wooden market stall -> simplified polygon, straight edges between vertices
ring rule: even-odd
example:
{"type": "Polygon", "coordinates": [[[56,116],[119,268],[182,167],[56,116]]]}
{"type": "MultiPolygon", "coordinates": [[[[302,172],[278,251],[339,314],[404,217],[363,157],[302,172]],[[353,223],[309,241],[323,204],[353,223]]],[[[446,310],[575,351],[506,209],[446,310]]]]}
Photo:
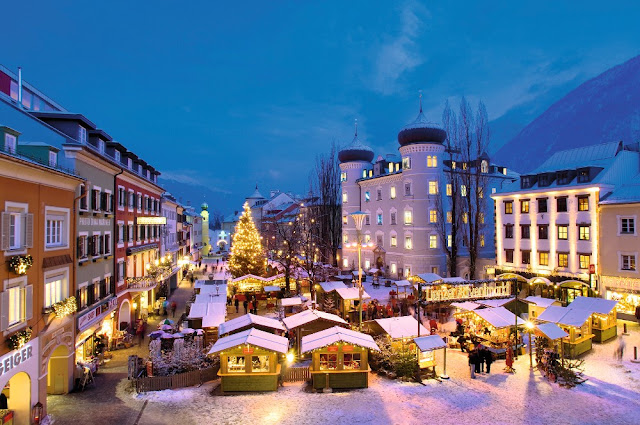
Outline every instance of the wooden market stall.
{"type": "Polygon", "coordinates": [[[220,354],[220,369],[217,375],[221,377],[221,392],[256,391],[277,391],[281,370],[281,364],[288,350],[288,340],[283,337],[252,328],[247,330],[218,339],[209,352],[209,355],[220,354]]]}
{"type": "Polygon", "coordinates": [[[534,328],[534,333],[536,337],[536,361],[538,369],[547,377],[553,374],[554,366],[559,362],[564,363],[564,356],[562,340],[570,335],[554,323],[539,323],[534,328]],[[537,339],[543,339],[540,341],[537,339]]]}
{"type": "Polygon", "coordinates": [[[275,286],[282,288],[286,286],[285,274],[279,274],[269,277],[263,277],[249,274],[231,280],[229,283],[232,289],[233,295],[238,294],[261,294],[265,292],[265,287],[273,288],[275,286]]]}
{"type": "Polygon", "coordinates": [[[202,302],[191,304],[187,319],[189,327],[195,329],[203,329],[204,333],[204,342],[205,346],[216,341],[218,337],[218,327],[225,322],[227,313],[226,302],[202,302]]]}
{"type": "Polygon", "coordinates": [[[478,342],[488,347],[488,349],[498,355],[505,354],[508,345],[512,343],[510,336],[511,331],[514,326],[520,327],[525,325],[525,321],[521,319],[503,307],[494,307],[490,308],[482,308],[456,313],[455,316],[462,319],[465,330],[465,335],[472,339],[476,338],[478,342]]]}
{"type": "Polygon", "coordinates": [[[587,311],[591,313],[591,321],[592,331],[594,335],[594,341],[601,343],[616,337],[617,333],[617,307],[618,301],[599,298],[585,297],[575,297],[575,300],[567,307],[573,309],[579,309],[587,311]]]}
{"type": "Polygon", "coordinates": [[[283,319],[283,323],[289,332],[289,338],[293,341],[293,345],[297,353],[301,353],[301,339],[305,336],[336,326],[348,327],[349,323],[337,315],[313,309],[309,309],[290,316],[283,319]]]}
{"type": "Polygon", "coordinates": [[[552,305],[557,306],[561,306],[561,302],[555,299],[541,297],[539,296],[528,296],[523,300],[528,306],[528,312],[530,320],[534,320],[547,308],[552,305]]]}
{"type": "Polygon", "coordinates": [[[310,370],[313,388],[317,389],[328,388],[344,389],[349,388],[368,388],[368,376],[370,371],[368,359],[369,350],[381,351],[371,336],[345,328],[335,326],[303,337],[301,347],[302,353],[311,353],[312,359],[310,370]]]}
{"type": "Polygon", "coordinates": [[[567,307],[555,306],[550,306],[538,316],[538,320],[542,322],[555,323],[570,335],[562,339],[564,352],[566,357],[574,358],[592,349],[592,342],[593,336],[591,326],[591,314],[588,310],[572,309],[567,307]]]}
{"type": "Polygon", "coordinates": [[[282,308],[285,317],[287,317],[302,311],[305,300],[301,297],[292,297],[288,298],[283,298],[279,300],[279,307],[282,308]]]}
{"type": "Polygon", "coordinates": [[[402,316],[398,317],[376,319],[363,323],[363,327],[367,333],[377,336],[380,335],[385,335],[389,338],[392,348],[397,349],[402,349],[409,345],[413,344],[414,337],[430,335],[430,332],[412,316],[402,316]]]}
{"type": "MultiPolygon", "coordinates": [[[[338,301],[337,308],[344,319],[349,318],[351,323],[358,323],[358,314],[359,312],[357,303],[359,302],[360,296],[360,289],[357,287],[352,287],[350,288],[337,288],[335,291],[338,296],[338,301]]],[[[362,292],[362,300],[364,301],[371,298],[369,294],[363,289],[362,292]]]]}
{"type": "Polygon", "coordinates": [[[446,376],[446,353],[447,343],[438,335],[429,335],[427,336],[422,336],[414,339],[418,352],[418,361],[420,369],[428,370],[434,378],[436,375],[436,367],[437,363],[435,350],[444,349],[443,376],[446,376]]]}
{"type": "Polygon", "coordinates": [[[219,335],[223,336],[240,332],[252,328],[258,329],[270,333],[281,335],[286,330],[280,321],[272,318],[255,315],[250,313],[235,318],[220,324],[219,327],[219,335]]]}
{"type": "Polygon", "coordinates": [[[339,305],[339,298],[336,292],[335,293],[336,289],[345,288],[346,290],[347,286],[343,282],[339,281],[325,281],[318,284],[316,293],[318,305],[323,305],[327,298],[331,299],[336,307],[339,305]]]}

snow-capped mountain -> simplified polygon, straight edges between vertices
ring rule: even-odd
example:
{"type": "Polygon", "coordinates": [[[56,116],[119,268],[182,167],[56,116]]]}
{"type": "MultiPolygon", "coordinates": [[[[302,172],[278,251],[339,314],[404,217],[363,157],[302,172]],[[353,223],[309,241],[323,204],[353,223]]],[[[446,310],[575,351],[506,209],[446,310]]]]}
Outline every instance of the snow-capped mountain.
{"type": "Polygon", "coordinates": [[[492,160],[522,173],[530,171],[538,166],[555,152],[561,150],[620,140],[627,143],[640,141],[640,56],[636,56],[628,61],[612,68],[582,84],[555,103],[523,129],[519,134],[508,142],[497,151],[492,160]]]}

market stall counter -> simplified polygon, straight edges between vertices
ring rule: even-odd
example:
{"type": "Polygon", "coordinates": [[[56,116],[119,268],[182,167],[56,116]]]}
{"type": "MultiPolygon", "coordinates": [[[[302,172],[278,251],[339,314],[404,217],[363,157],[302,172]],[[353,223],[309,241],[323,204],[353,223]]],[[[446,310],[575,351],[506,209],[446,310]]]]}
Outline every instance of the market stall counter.
{"type": "MultiPolygon", "coordinates": [[[[463,324],[465,339],[470,340],[477,340],[495,354],[499,356],[505,355],[509,345],[514,345],[511,336],[511,331],[514,326],[521,327],[525,325],[525,321],[521,319],[503,307],[495,307],[491,308],[482,308],[455,313],[455,316],[463,320],[463,324]]],[[[520,348],[520,338],[518,338],[518,348],[520,348]]]]}
{"type": "Polygon", "coordinates": [[[538,316],[538,320],[542,322],[555,323],[569,335],[562,339],[565,356],[570,358],[574,358],[592,349],[592,340],[594,335],[592,334],[590,317],[591,313],[585,310],[573,309],[567,307],[549,306],[545,311],[538,316]]]}

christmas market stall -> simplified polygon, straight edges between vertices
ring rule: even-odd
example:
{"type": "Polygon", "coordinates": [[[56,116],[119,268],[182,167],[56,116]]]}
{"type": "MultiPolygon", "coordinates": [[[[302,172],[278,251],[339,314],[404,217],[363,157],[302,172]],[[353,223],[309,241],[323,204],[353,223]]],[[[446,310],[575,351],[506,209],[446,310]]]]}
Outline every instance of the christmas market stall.
{"type": "Polygon", "coordinates": [[[368,388],[369,363],[368,358],[369,350],[381,351],[371,336],[355,331],[336,326],[303,337],[301,347],[302,353],[311,353],[312,359],[310,370],[313,388],[317,389],[330,388],[335,389],[358,388],[368,388]]]}
{"type": "Polygon", "coordinates": [[[279,300],[279,305],[285,317],[287,317],[302,311],[304,303],[305,303],[306,299],[299,297],[291,297],[289,298],[283,298],[279,300]]]}
{"type": "Polygon", "coordinates": [[[335,293],[336,289],[346,289],[347,287],[343,282],[339,281],[327,281],[323,282],[320,282],[317,287],[317,302],[321,305],[327,303],[331,303],[335,306],[339,306],[339,298],[336,292],[335,293]]]}
{"type": "Polygon", "coordinates": [[[521,319],[503,307],[494,307],[492,308],[480,308],[473,310],[456,313],[455,316],[463,320],[463,326],[465,330],[465,337],[487,346],[489,350],[498,355],[505,354],[508,346],[514,342],[511,339],[511,332],[514,326],[525,326],[525,321],[521,319]]]}
{"type": "Polygon", "coordinates": [[[221,392],[270,391],[277,391],[281,370],[281,364],[288,350],[288,340],[283,337],[253,328],[218,339],[209,352],[209,355],[220,354],[220,369],[217,375],[221,377],[221,392]]]}
{"type": "Polygon", "coordinates": [[[558,306],[550,306],[538,316],[538,320],[542,322],[555,323],[569,335],[562,339],[563,343],[563,350],[566,357],[574,358],[592,349],[592,340],[593,336],[591,326],[591,314],[589,311],[558,306]]]}
{"type": "Polygon", "coordinates": [[[237,333],[252,328],[258,329],[270,333],[281,335],[286,330],[280,321],[272,318],[255,315],[250,313],[235,318],[220,324],[218,330],[220,336],[237,333]]]}
{"type": "Polygon", "coordinates": [[[396,287],[396,291],[400,296],[400,292],[402,289],[402,292],[405,298],[409,297],[413,298],[413,292],[412,283],[408,280],[398,280],[400,281],[395,281],[391,283],[396,287]],[[409,292],[407,295],[407,290],[409,290],[409,292]]]}
{"type": "Polygon", "coordinates": [[[444,369],[442,374],[446,376],[446,353],[447,343],[438,335],[429,335],[423,336],[414,339],[418,352],[418,361],[420,369],[428,370],[434,376],[436,376],[436,367],[437,363],[436,354],[436,350],[443,349],[443,359],[444,357],[443,365],[444,369]]]}
{"type": "Polygon", "coordinates": [[[203,329],[205,333],[205,346],[215,341],[218,336],[218,328],[226,319],[226,302],[204,302],[191,304],[187,318],[189,327],[195,329],[203,329]]]}
{"type": "Polygon", "coordinates": [[[366,300],[371,298],[369,294],[362,289],[362,294],[360,294],[360,288],[356,287],[352,287],[350,288],[337,288],[335,291],[338,296],[338,309],[344,318],[349,318],[350,322],[354,323],[358,322],[359,309],[358,304],[360,299],[366,300]]]}
{"type": "Polygon", "coordinates": [[[194,287],[196,294],[218,294],[226,298],[228,289],[226,280],[197,280],[194,287]]]}
{"type": "Polygon", "coordinates": [[[594,335],[594,341],[600,343],[616,337],[617,333],[617,312],[616,308],[618,301],[599,298],[585,297],[576,297],[574,301],[567,308],[584,310],[591,313],[592,331],[594,335]]]}
{"type": "Polygon", "coordinates": [[[570,335],[554,323],[541,323],[534,326],[536,354],[536,364],[541,373],[550,379],[554,379],[553,376],[558,365],[564,363],[563,359],[564,355],[562,348],[562,339],[570,335]]]}
{"type": "Polygon", "coordinates": [[[412,342],[415,337],[430,335],[430,332],[412,316],[396,317],[377,319],[363,323],[366,332],[375,336],[384,335],[390,339],[392,348],[400,348],[404,345],[412,342]]]}
{"type": "Polygon", "coordinates": [[[336,326],[348,327],[348,322],[336,315],[313,309],[309,309],[285,318],[283,322],[289,333],[289,337],[292,341],[297,353],[300,353],[301,339],[305,336],[336,326]]]}
{"type": "Polygon", "coordinates": [[[523,300],[528,306],[528,311],[529,319],[532,320],[537,319],[538,316],[547,308],[552,305],[557,306],[561,306],[561,302],[555,299],[546,298],[538,296],[528,296],[523,300]]]}
{"type": "Polygon", "coordinates": [[[264,277],[248,274],[237,278],[230,281],[230,285],[232,289],[233,294],[261,294],[265,292],[265,287],[271,289],[275,286],[282,288],[286,286],[285,275],[283,274],[279,274],[269,277],[264,277]]]}

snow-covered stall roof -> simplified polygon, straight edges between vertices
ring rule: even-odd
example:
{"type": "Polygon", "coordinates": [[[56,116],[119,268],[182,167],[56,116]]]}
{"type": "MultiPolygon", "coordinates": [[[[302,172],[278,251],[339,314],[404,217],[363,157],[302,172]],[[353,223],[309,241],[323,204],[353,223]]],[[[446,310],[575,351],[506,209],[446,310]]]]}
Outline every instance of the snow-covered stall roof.
{"type": "Polygon", "coordinates": [[[213,292],[208,292],[197,294],[194,304],[218,303],[226,303],[227,299],[226,298],[226,288],[223,293],[222,289],[217,295],[215,291],[213,292]]]}
{"type": "Polygon", "coordinates": [[[543,323],[536,325],[536,329],[549,339],[552,340],[556,340],[562,338],[567,337],[569,334],[560,328],[557,324],[553,323],[543,323]]]}
{"type": "Polygon", "coordinates": [[[190,319],[201,318],[205,316],[206,315],[207,307],[207,303],[195,303],[191,305],[191,306],[189,314],[187,318],[190,319]]]}
{"type": "Polygon", "coordinates": [[[415,275],[414,276],[422,280],[425,284],[430,284],[442,281],[442,277],[437,274],[433,273],[424,273],[415,275]]]}
{"type": "Polygon", "coordinates": [[[586,297],[580,296],[575,298],[573,302],[568,305],[568,308],[573,309],[578,309],[590,311],[591,313],[608,314],[615,308],[619,301],[600,298],[586,297]]]}
{"type": "MultiPolygon", "coordinates": [[[[340,297],[344,300],[359,300],[359,288],[355,287],[350,288],[337,288],[336,291],[340,297]]],[[[363,289],[362,299],[371,299],[370,295],[365,291],[363,289]]]]}
{"type": "Polygon", "coordinates": [[[501,307],[515,299],[514,297],[507,297],[509,298],[491,299],[486,299],[476,300],[475,302],[481,305],[488,307],[501,307]]]}
{"type": "Polygon", "coordinates": [[[197,280],[194,285],[195,288],[209,287],[213,286],[214,287],[217,285],[226,285],[227,281],[228,280],[210,280],[200,279],[202,280],[197,280]]]}
{"type": "Polygon", "coordinates": [[[191,307],[188,319],[195,319],[202,318],[202,327],[217,327],[226,320],[226,303],[193,303],[191,307]]]}
{"type": "Polygon", "coordinates": [[[420,335],[427,335],[431,333],[421,324],[419,325],[417,320],[411,316],[402,316],[400,317],[387,318],[379,319],[375,319],[375,322],[393,339],[417,337],[418,333],[418,326],[420,326],[420,335]]]}
{"type": "Polygon", "coordinates": [[[345,279],[343,280],[349,279],[349,280],[353,278],[353,275],[346,275],[341,274],[333,276],[338,279],[345,279]]]}
{"type": "Polygon", "coordinates": [[[442,278],[442,282],[444,283],[451,284],[455,284],[467,282],[468,281],[461,277],[448,277],[446,278],[442,278]]]}
{"type": "Polygon", "coordinates": [[[371,268],[367,271],[369,272],[372,273],[376,273],[380,270],[377,268],[371,268]]]}
{"type": "Polygon", "coordinates": [[[371,336],[363,333],[341,327],[335,326],[334,327],[308,335],[304,336],[301,341],[301,352],[304,353],[339,342],[343,342],[374,350],[381,351],[371,336]]]}
{"type": "Polygon", "coordinates": [[[543,308],[546,308],[552,305],[556,301],[555,299],[545,298],[538,296],[529,296],[525,298],[524,299],[525,302],[531,303],[543,308]]]}
{"type": "Polygon", "coordinates": [[[283,319],[284,325],[290,330],[308,323],[319,319],[334,322],[340,324],[348,324],[348,322],[336,315],[317,310],[310,309],[301,312],[290,316],[283,319]]]}
{"type": "Polygon", "coordinates": [[[227,284],[220,284],[216,285],[215,284],[211,285],[205,285],[200,287],[200,294],[219,294],[222,299],[226,304],[227,284]]]}
{"type": "Polygon", "coordinates": [[[280,300],[282,308],[283,307],[302,305],[303,301],[303,299],[299,297],[293,297],[289,298],[283,298],[280,300]]]}
{"type": "Polygon", "coordinates": [[[319,284],[324,292],[330,292],[339,288],[347,288],[345,284],[343,282],[339,281],[328,281],[324,282],[320,282],[319,284]]]}
{"type": "Polygon", "coordinates": [[[412,285],[410,281],[406,280],[401,280],[397,281],[394,281],[393,284],[397,287],[409,287],[412,285]]]}
{"type": "Polygon", "coordinates": [[[453,302],[452,301],[451,306],[464,310],[469,311],[477,310],[476,309],[481,307],[481,305],[474,302],[466,301],[464,302],[453,302]]]}
{"type": "Polygon", "coordinates": [[[423,336],[413,339],[419,349],[423,352],[427,351],[431,351],[442,348],[445,348],[447,345],[443,339],[438,335],[430,335],[426,336],[423,336]]]}
{"type": "Polygon", "coordinates": [[[503,307],[493,307],[491,308],[480,309],[473,311],[475,313],[494,327],[497,328],[502,328],[516,325],[516,319],[518,325],[524,325],[525,321],[521,319],[516,317],[513,313],[503,307]]]}
{"type": "Polygon", "coordinates": [[[287,338],[253,328],[218,339],[210,350],[208,354],[215,354],[221,351],[245,344],[249,344],[269,350],[282,353],[286,353],[288,350],[289,343],[287,338]]]}
{"type": "Polygon", "coordinates": [[[590,311],[578,309],[572,309],[567,307],[555,306],[551,305],[536,318],[541,321],[554,323],[576,327],[581,327],[586,321],[590,319],[591,313],[590,311]]]}
{"type": "Polygon", "coordinates": [[[226,334],[247,326],[258,325],[277,330],[285,330],[280,321],[272,318],[256,315],[249,313],[220,324],[219,329],[219,334],[226,334]]]}

